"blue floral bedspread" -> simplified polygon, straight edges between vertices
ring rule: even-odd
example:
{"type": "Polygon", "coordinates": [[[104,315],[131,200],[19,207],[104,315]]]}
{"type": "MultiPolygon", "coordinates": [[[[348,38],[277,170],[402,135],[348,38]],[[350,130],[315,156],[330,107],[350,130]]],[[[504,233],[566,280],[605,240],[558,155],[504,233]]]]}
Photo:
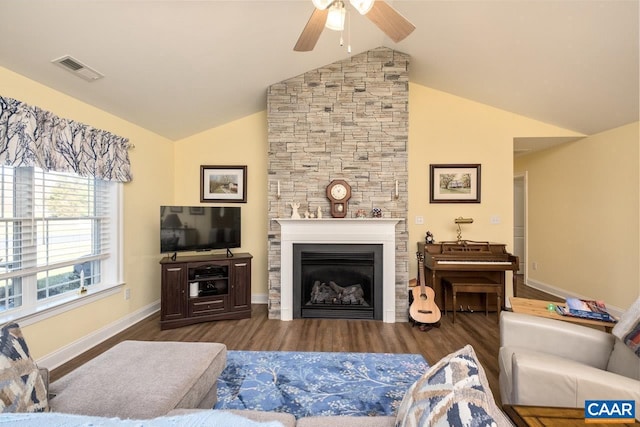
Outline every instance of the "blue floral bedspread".
{"type": "Polygon", "coordinates": [[[292,413],[297,418],[316,415],[340,415],[359,416],[394,415],[406,391],[428,368],[428,364],[420,354],[305,352],[228,351],[227,366],[218,379],[218,402],[214,409],[251,409],[292,413]]]}

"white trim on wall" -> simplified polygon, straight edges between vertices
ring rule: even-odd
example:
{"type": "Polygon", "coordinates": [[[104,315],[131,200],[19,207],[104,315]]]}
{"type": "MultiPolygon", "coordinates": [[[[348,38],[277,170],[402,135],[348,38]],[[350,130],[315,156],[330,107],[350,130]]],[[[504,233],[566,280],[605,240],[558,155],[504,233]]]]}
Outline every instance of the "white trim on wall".
{"type": "Polygon", "coordinates": [[[254,304],[264,304],[264,305],[268,304],[268,294],[253,294],[251,297],[251,303],[254,304]]]}
{"type": "Polygon", "coordinates": [[[70,292],[46,306],[43,305],[39,311],[35,313],[26,315],[21,317],[12,312],[0,317],[0,322],[5,323],[11,321],[18,322],[21,327],[23,327],[31,325],[66,312],[111,296],[121,292],[121,290],[124,286],[124,283],[119,283],[115,285],[104,287],[88,288],[87,293],[82,295],[76,293],[70,292]]]}
{"type": "Polygon", "coordinates": [[[35,361],[37,365],[44,368],[53,369],[65,363],[120,332],[160,310],[160,301],[158,300],[104,327],[84,336],[80,339],[65,346],[35,361]]]}

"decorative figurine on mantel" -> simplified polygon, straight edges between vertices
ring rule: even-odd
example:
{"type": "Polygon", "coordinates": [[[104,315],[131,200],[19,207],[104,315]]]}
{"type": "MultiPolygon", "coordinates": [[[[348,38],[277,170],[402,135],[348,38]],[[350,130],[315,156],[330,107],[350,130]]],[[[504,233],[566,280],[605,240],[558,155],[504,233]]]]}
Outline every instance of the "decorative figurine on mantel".
{"type": "Polygon", "coordinates": [[[292,208],[292,212],[291,219],[299,219],[301,218],[299,213],[298,210],[300,206],[300,203],[291,202],[290,205],[292,208]]]}
{"type": "Polygon", "coordinates": [[[323,218],[322,217],[322,212],[320,206],[318,206],[317,211],[317,215],[315,216],[319,219],[323,218]]]}
{"type": "Polygon", "coordinates": [[[372,217],[375,218],[381,218],[382,216],[382,210],[379,208],[373,208],[372,211],[372,217]]]}

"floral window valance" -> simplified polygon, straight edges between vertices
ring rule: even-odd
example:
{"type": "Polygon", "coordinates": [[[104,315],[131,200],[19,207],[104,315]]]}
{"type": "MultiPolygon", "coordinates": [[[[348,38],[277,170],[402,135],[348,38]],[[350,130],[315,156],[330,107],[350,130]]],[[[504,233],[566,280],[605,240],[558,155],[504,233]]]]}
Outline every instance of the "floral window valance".
{"type": "Polygon", "coordinates": [[[59,117],[38,107],[30,106],[20,101],[0,96],[0,164],[17,167],[22,166],[35,166],[48,171],[73,172],[81,176],[90,177],[112,181],[127,182],[132,180],[128,150],[131,146],[128,139],[75,121],[59,117]]]}

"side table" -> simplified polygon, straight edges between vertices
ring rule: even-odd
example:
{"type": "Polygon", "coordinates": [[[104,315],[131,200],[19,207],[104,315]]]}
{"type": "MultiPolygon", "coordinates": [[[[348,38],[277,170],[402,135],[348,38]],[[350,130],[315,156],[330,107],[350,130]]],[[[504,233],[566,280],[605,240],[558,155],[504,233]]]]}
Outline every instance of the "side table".
{"type": "Polygon", "coordinates": [[[575,323],[587,326],[603,327],[606,332],[610,332],[615,325],[614,323],[568,316],[563,316],[559,314],[554,310],[549,310],[548,308],[549,304],[559,305],[563,305],[563,302],[549,301],[517,297],[510,297],[511,307],[512,311],[516,313],[521,313],[563,321],[575,323]]]}
{"type": "MultiPolygon", "coordinates": [[[[584,408],[574,408],[552,407],[513,405],[503,405],[503,411],[517,427],[528,427],[532,426],[543,427],[569,427],[573,426],[580,427],[585,427],[584,408]]],[[[594,423],[590,422],[586,425],[595,427],[600,426],[638,426],[640,424],[637,420],[632,423],[594,423]]]]}

